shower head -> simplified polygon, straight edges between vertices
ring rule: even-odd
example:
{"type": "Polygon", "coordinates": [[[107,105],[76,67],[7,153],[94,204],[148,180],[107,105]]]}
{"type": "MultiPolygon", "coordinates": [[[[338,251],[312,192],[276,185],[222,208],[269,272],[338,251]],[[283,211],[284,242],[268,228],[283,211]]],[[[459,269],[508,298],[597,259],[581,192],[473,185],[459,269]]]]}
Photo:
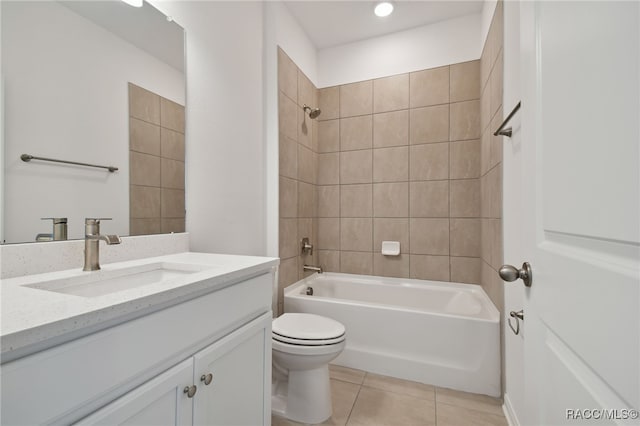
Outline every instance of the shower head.
{"type": "Polygon", "coordinates": [[[318,108],[313,109],[310,107],[304,104],[303,109],[306,113],[307,112],[310,118],[310,119],[314,119],[318,117],[321,113],[321,110],[318,108]]]}

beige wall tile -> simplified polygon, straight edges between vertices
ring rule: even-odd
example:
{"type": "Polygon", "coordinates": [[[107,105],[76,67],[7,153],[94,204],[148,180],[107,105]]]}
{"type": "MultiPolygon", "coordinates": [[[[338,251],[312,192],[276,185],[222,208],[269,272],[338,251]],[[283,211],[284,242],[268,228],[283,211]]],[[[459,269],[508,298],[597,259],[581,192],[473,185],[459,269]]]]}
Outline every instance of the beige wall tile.
{"type": "Polygon", "coordinates": [[[498,110],[502,106],[503,94],[503,54],[501,49],[493,68],[491,72],[491,88],[490,97],[491,115],[493,116],[498,110]]]}
{"type": "Polygon", "coordinates": [[[317,183],[320,185],[332,185],[340,183],[340,153],[334,153],[318,154],[318,176],[317,183]]]}
{"type": "Polygon", "coordinates": [[[383,148],[373,150],[373,182],[391,182],[408,181],[409,175],[409,148],[407,146],[403,147],[383,148]]]}
{"type": "Polygon", "coordinates": [[[157,234],[161,232],[161,219],[158,217],[154,218],[142,219],[130,219],[130,225],[129,236],[157,234]]]}
{"type": "Polygon", "coordinates": [[[494,270],[499,270],[503,263],[503,236],[502,219],[489,219],[488,222],[489,228],[489,232],[487,236],[490,240],[490,250],[489,255],[488,262],[494,270]]]}
{"type": "Polygon", "coordinates": [[[297,139],[299,143],[305,146],[310,149],[317,149],[314,147],[313,134],[313,129],[316,125],[316,121],[309,118],[302,108],[297,106],[297,139]]]}
{"type": "Polygon", "coordinates": [[[489,126],[490,121],[491,117],[491,86],[490,79],[485,86],[480,99],[480,125],[482,130],[489,126]]]}
{"type": "Polygon", "coordinates": [[[450,106],[450,140],[452,141],[476,139],[480,139],[480,101],[476,100],[456,103],[452,103],[450,106]]]}
{"type": "Polygon", "coordinates": [[[161,215],[161,192],[160,188],[146,187],[144,186],[130,185],[130,210],[131,218],[159,218],[161,215]]]}
{"type": "Polygon", "coordinates": [[[481,176],[487,173],[489,169],[489,164],[491,160],[491,138],[493,137],[490,131],[490,127],[487,126],[482,135],[481,141],[480,164],[480,174],[481,176]]]}
{"type": "Polygon", "coordinates": [[[129,116],[151,123],[158,125],[161,125],[160,116],[160,96],[152,92],[130,83],[128,84],[129,92],[129,116]]]}
{"type": "Polygon", "coordinates": [[[289,138],[297,141],[298,135],[297,125],[298,115],[298,108],[294,101],[293,101],[281,93],[279,95],[279,107],[278,111],[279,125],[279,132],[289,138]]]}
{"type": "Polygon", "coordinates": [[[373,275],[373,253],[369,252],[360,252],[340,251],[340,272],[345,273],[367,275],[373,275]]]}
{"type": "Polygon", "coordinates": [[[185,110],[184,106],[163,97],[160,97],[160,110],[161,114],[160,123],[163,128],[167,128],[183,134],[185,133],[185,110]]]}
{"type": "Polygon", "coordinates": [[[455,64],[450,66],[450,102],[457,102],[478,99],[480,98],[480,61],[478,60],[455,64]]]}
{"type": "Polygon", "coordinates": [[[439,281],[450,281],[449,264],[449,256],[412,255],[410,257],[410,278],[419,279],[439,281]]]}
{"type": "Polygon", "coordinates": [[[302,107],[306,105],[312,108],[316,108],[318,103],[317,102],[317,90],[313,84],[303,72],[298,69],[298,96],[297,101],[299,106],[302,107]]]}
{"type": "Polygon", "coordinates": [[[161,217],[166,218],[185,218],[185,191],[183,190],[161,188],[161,217]]]}
{"type": "Polygon", "coordinates": [[[158,156],[160,155],[160,127],[156,125],[131,117],[130,118],[129,122],[130,134],[130,150],[158,156]]]}
{"type": "Polygon", "coordinates": [[[486,262],[482,261],[481,268],[481,285],[493,303],[500,312],[504,313],[504,287],[505,283],[501,280],[497,272],[493,269],[486,262]]]}
{"type": "Polygon", "coordinates": [[[159,187],[161,184],[161,174],[160,157],[130,151],[130,184],[134,185],[138,185],[159,187]]]}
{"type": "Polygon", "coordinates": [[[408,217],[409,213],[409,185],[407,181],[400,183],[379,183],[373,184],[373,211],[374,217],[408,217]]]}
{"type": "Polygon", "coordinates": [[[381,252],[382,241],[396,241],[400,242],[400,249],[401,253],[409,253],[409,218],[374,218],[373,223],[374,228],[373,247],[374,252],[381,252]]]}
{"type": "Polygon", "coordinates": [[[297,98],[298,82],[297,77],[298,69],[295,64],[282,49],[278,48],[278,89],[291,99],[296,100],[297,98]]]}
{"type": "Polygon", "coordinates": [[[317,217],[317,210],[316,206],[317,200],[317,193],[315,185],[309,184],[302,182],[298,182],[298,218],[306,217],[305,218],[313,217],[317,217]]]}
{"type": "Polygon", "coordinates": [[[373,115],[373,144],[374,148],[407,145],[409,142],[409,110],[403,110],[376,114],[373,115]]]}
{"type": "Polygon", "coordinates": [[[174,233],[185,232],[185,218],[161,218],[161,233],[174,233]]]}
{"type": "Polygon", "coordinates": [[[298,144],[298,169],[297,176],[298,180],[308,183],[315,184],[317,180],[318,163],[317,158],[317,154],[313,153],[311,150],[300,144],[298,144]]]}
{"type": "Polygon", "coordinates": [[[490,232],[490,219],[486,218],[482,218],[480,226],[481,228],[481,253],[480,257],[487,263],[491,263],[491,253],[492,255],[491,247],[492,242],[493,244],[493,239],[490,232]]]}
{"type": "Polygon", "coordinates": [[[503,414],[491,414],[480,411],[465,408],[464,406],[455,406],[441,403],[437,405],[437,424],[440,426],[458,426],[463,425],[486,426],[507,426],[508,422],[503,414]]]}
{"type": "Polygon", "coordinates": [[[373,227],[371,218],[341,218],[340,223],[340,250],[347,251],[371,251],[372,249],[373,227]]]}
{"type": "Polygon", "coordinates": [[[297,234],[298,226],[297,219],[293,218],[289,219],[280,219],[279,224],[279,258],[288,258],[298,255],[298,241],[297,234]]]}
{"type": "Polygon", "coordinates": [[[336,119],[340,117],[340,89],[338,85],[333,87],[319,89],[318,92],[319,107],[322,112],[318,119],[323,120],[336,119]]]}
{"type": "Polygon", "coordinates": [[[363,386],[361,389],[349,419],[349,426],[409,425],[431,426],[435,425],[435,404],[431,401],[406,395],[384,391],[363,386]]]}
{"type": "Polygon", "coordinates": [[[450,256],[479,257],[481,253],[480,240],[481,236],[480,219],[452,219],[450,221],[450,256]]]}
{"type": "MultiPolygon", "coordinates": [[[[489,160],[488,169],[492,168],[499,163],[502,162],[503,154],[503,144],[506,138],[502,136],[494,136],[490,130],[490,153],[489,160]]],[[[497,129],[503,121],[503,109],[504,108],[500,107],[495,115],[492,119],[490,129],[497,129]]]]}
{"type": "Polygon", "coordinates": [[[450,142],[450,179],[457,179],[480,178],[480,164],[481,160],[480,156],[481,152],[481,140],[471,140],[467,141],[450,142]]]}
{"type": "Polygon", "coordinates": [[[349,84],[340,86],[340,92],[339,96],[340,100],[340,117],[348,117],[368,114],[372,114],[373,110],[373,84],[371,80],[349,84]]]}
{"type": "Polygon", "coordinates": [[[450,213],[451,217],[471,217],[476,218],[480,217],[481,212],[480,209],[480,181],[477,179],[470,179],[466,180],[454,180],[450,181],[450,213]]]}
{"type": "Polygon", "coordinates": [[[410,169],[410,180],[441,180],[449,178],[449,143],[438,143],[436,144],[430,144],[411,146],[409,155],[410,169]]]}
{"type": "Polygon", "coordinates": [[[297,257],[293,257],[288,259],[281,259],[279,267],[278,282],[278,303],[281,304],[283,303],[283,290],[288,286],[298,281],[298,270],[297,257]]]}
{"type": "Polygon", "coordinates": [[[280,177],[279,182],[279,216],[282,218],[293,218],[297,217],[298,195],[298,184],[296,180],[280,177]]]}
{"type": "Polygon", "coordinates": [[[449,255],[449,219],[436,219],[410,218],[410,253],[415,254],[445,255],[449,255]]]}
{"type": "Polygon", "coordinates": [[[340,250],[340,218],[318,218],[318,250],[340,250]]]}
{"type": "Polygon", "coordinates": [[[338,152],[340,149],[340,120],[319,121],[317,124],[318,130],[318,153],[338,152]]]}
{"type": "Polygon", "coordinates": [[[409,255],[407,254],[396,256],[385,256],[380,253],[373,253],[373,274],[377,276],[407,278],[409,278],[409,255]]]}
{"type": "Polygon", "coordinates": [[[494,63],[497,59],[498,53],[503,48],[504,38],[504,10],[503,1],[498,1],[495,8],[491,26],[492,26],[494,31],[491,34],[492,38],[493,52],[493,59],[494,63]]]}
{"type": "Polygon", "coordinates": [[[410,217],[449,217],[449,180],[444,181],[419,181],[410,183],[410,217]]]}
{"type": "Polygon", "coordinates": [[[409,74],[402,74],[373,80],[373,109],[374,113],[406,109],[409,107],[409,74]]]}
{"type": "Polygon", "coordinates": [[[340,185],[340,217],[371,217],[373,212],[372,195],[372,184],[358,184],[354,185],[340,185]]]}
{"type": "Polygon", "coordinates": [[[368,183],[372,182],[372,150],[365,150],[342,152],[340,154],[340,177],[339,182],[342,184],[347,184],[368,183]]]}
{"type": "Polygon", "coordinates": [[[318,217],[340,217],[340,185],[332,185],[330,186],[317,186],[318,194],[318,217]]]}
{"type": "Polygon", "coordinates": [[[410,143],[415,144],[441,142],[449,140],[450,117],[449,104],[429,107],[413,109],[410,110],[410,143]]]}
{"type": "Polygon", "coordinates": [[[161,184],[162,188],[185,189],[185,162],[175,160],[162,158],[161,161],[161,184]]]}
{"type": "Polygon", "coordinates": [[[169,129],[161,128],[160,133],[160,141],[161,145],[160,154],[163,157],[181,161],[185,161],[185,138],[184,134],[169,129]]]}
{"type": "Polygon", "coordinates": [[[455,282],[473,284],[480,284],[481,266],[481,259],[476,257],[452,257],[450,258],[451,270],[451,281],[455,282]]]}
{"type": "Polygon", "coordinates": [[[486,174],[487,181],[489,208],[489,217],[496,218],[502,217],[502,168],[501,164],[499,164],[486,174]]]}
{"type": "Polygon", "coordinates": [[[297,179],[298,169],[298,146],[297,142],[281,134],[280,133],[279,142],[279,175],[288,177],[293,179],[297,179]]]}
{"type": "Polygon", "coordinates": [[[412,108],[449,103],[449,66],[442,67],[410,73],[410,107],[412,108]]]}
{"type": "Polygon", "coordinates": [[[340,251],[336,250],[318,250],[319,258],[319,263],[323,269],[327,272],[340,272],[340,251]]]}
{"type": "Polygon", "coordinates": [[[372,147],[372,116],[368,115],[355,117],[340,119],[340,150],[344,151],[364,149],[368,149],[372,147]]]}

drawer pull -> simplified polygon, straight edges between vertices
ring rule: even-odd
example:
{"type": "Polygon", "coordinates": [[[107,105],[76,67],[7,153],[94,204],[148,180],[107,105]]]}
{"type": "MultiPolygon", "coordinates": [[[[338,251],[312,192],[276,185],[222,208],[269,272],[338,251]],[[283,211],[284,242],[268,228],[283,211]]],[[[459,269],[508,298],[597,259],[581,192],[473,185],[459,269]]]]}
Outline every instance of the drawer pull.
{"type": "Polygon", "coordinates": [[[193,398],[196,393],[197,389],[198,388],[194,385],[190,386],[186,386],[183,391],[183,393],[187,394],[188,398],[193,398]]]}
{"type": "Polygon", "coordinates": [[[213,377],[212,373],[205,374],[203,374],[200,379],[205,385],[209,385],[212,381],[213,377]]]}

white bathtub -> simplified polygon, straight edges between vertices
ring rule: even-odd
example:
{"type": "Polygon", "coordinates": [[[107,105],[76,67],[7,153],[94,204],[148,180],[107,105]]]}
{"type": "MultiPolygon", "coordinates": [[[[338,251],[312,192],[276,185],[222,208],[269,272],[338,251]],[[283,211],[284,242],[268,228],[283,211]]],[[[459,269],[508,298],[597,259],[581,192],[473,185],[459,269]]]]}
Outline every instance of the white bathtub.
{"type": "Polygon", "coordinates": [[[499,397],[501,393],[500,378],[500,314],[480,286],[465,284],[332,273],[313,275],[286,288],[284,295],[284,312],[304,312],[327,316],[343,323],[347,331],[345,351],[332,363],[385,375],[449,388],[499,397]],[[313,296],[305,295],[308,287],[313,288],[313,296]]]}

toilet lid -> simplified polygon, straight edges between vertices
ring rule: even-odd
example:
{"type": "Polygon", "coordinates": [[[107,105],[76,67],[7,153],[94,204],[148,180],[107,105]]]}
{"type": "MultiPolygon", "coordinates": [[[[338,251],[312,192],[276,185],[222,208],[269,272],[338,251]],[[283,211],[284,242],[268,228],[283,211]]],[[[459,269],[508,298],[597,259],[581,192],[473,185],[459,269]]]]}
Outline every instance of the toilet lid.
{"type": "Polygon", "coordinates": [[[345,327],[340,323],[332,319],[317,315],[302,313],[285,313],[273,321],[272,325],[272,329],[274,336],[281,336],[288,340],[319,341],[333,341],[345,335],[345,327]]]}

